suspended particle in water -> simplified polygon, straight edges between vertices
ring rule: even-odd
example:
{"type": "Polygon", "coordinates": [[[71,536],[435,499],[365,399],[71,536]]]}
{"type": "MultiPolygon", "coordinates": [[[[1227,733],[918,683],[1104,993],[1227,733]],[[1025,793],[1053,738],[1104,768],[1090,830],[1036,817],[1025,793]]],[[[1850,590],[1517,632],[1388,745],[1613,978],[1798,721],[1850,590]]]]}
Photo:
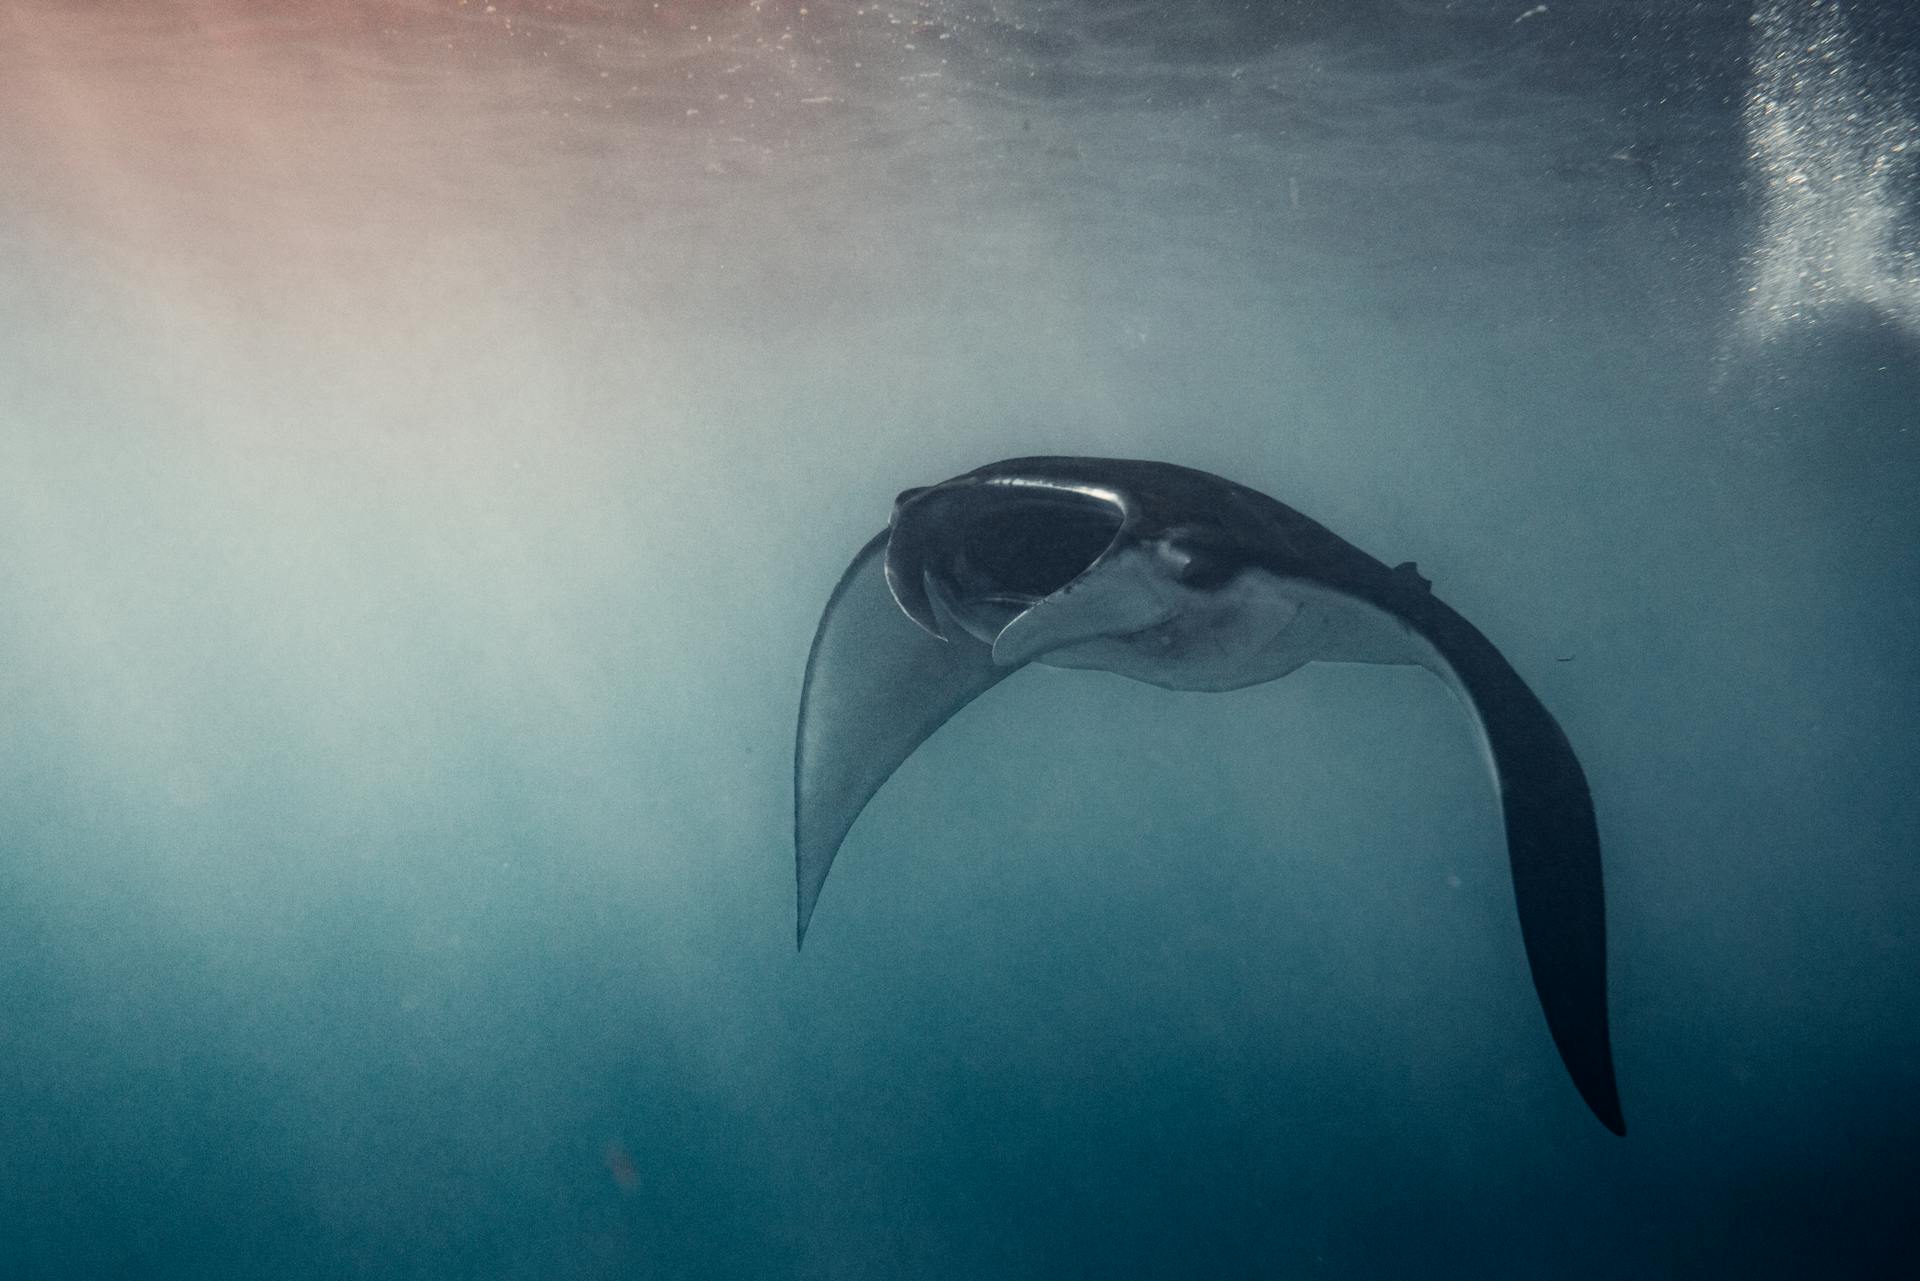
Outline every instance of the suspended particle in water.
{"type": "Polygon", "coordinates": [[[623,1194],[631,1194],[637,1190],[640,1182],[636,1166],[630,1152],[618,1138],[608,1140],[603,1149],[603,1159],[606,1167],[615,1184],[623,1194]]]}

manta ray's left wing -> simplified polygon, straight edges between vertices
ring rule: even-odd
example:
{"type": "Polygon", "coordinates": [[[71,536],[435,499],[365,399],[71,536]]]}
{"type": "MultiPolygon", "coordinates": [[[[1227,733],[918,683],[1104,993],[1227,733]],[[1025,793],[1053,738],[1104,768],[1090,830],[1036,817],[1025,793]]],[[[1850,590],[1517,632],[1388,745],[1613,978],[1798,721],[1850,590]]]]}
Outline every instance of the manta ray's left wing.
{"type": "Polygon", "coordinates": [[[798,944],[802,940],[837,849],[863,807],[900,764],[949,718],[1016,668],[994,666],[991,649],[958,627],[944,628],[951,638],[943,641],[917,626],[897,604],[883,576],[888,534],[885,530],[859,552],[830,597],[819,624],[808,661],[800,706],[795,761],[795,822],[798,944]]]}

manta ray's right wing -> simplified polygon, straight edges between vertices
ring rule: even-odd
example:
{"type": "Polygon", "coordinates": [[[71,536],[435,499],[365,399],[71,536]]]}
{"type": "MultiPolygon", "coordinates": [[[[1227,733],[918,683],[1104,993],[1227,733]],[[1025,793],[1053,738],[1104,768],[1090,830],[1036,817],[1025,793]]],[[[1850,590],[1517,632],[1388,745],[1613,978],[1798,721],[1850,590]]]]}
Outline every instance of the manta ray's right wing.
{"type": "Polygon", "coordinates": [[[865,805],[900,764],[957,711],[1016,669],[994,666],[991,649],[958,627],[945,627],[950,639],[943,641],[917,626],[894,600],[883,575],[888,533],[884,530],[859,552],[830,597],[820,621],[807,665],[800,706],[795,761],[795,824],[798,944],[802,940],[838,847],[865,805]]]}
{"type": "Polygon", "coordinates": [[[1474,712],[1483,731],[1499,791],[1524,947],[1549,1030],[1578,1091],[1601,1122],[1616,1135],[1625,1131],[1611,1054],[1606,993],[1606,944],[1600,846],[1587,779],[1561,727],[1494,645],[1462,616],[1425,591],[1408,607],[1408,619],[1433,646],[1449,671],[1444,672],[1474,712]]]}

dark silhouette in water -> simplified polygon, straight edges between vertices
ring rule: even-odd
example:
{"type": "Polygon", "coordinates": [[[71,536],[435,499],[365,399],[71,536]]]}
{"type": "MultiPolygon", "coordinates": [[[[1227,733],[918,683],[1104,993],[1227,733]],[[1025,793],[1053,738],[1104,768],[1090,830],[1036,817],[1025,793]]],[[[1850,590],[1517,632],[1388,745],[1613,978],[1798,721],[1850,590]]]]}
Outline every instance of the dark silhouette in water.
{"type": "Polygon", "coordinates": [[[1491,642],[1436,596],[1411,562],[1391,568],[1279,502],[1215,475],[1157,462],[1045,456],[1005,461],[899,496],[889,528],[858,553],[826,605],[808,662],[796,746],[797,939],[803,938],[834,855],[863,806],[909,754],[962,707],[1026,662],[1106,670],[1172,689],[1224,691],[1276,679],[1311,661],[1419,664],[1444,679],[1475,713],[1499,788],[1525,948],[1549,1029],[1578,1090],[1609,1131],[1625,1133],[1610,1051],[1606,1002],[1604,909],[1598,837],[1586,778],[1561,728],[1491,642]]]}

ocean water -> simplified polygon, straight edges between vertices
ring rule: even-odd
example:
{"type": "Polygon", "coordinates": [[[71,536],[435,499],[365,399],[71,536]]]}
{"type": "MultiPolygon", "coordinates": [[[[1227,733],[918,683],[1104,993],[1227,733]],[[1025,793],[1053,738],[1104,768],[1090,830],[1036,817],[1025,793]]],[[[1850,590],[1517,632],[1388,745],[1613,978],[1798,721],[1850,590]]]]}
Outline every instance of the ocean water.
{"type": "Polygon", "coordinates": [[[1920,26],[1902,0],[1111,2],[1092,0],[0,0],[0,1279],[1889,1277],[1919,1262],[1920,1103],[1920,26]],[[847,839],[802,953],[793,951],[791,750],[802,669],[825,595],[899,492],[1011,454],[1153,457],[1219,472],[1278,497],[1390,563],[1410,559],[1505,651],[1564,725],[1592,780],[1606,860],[1613,1036],[1629,1135],[1606,1134],[1566,1081],[1527,979],[1493,791],[1458,705],[1419,670],[1321,665],[1233,695],[1174,694],[1094,672],[1022,671],[958,717],[899,770],[847,839]]]}

